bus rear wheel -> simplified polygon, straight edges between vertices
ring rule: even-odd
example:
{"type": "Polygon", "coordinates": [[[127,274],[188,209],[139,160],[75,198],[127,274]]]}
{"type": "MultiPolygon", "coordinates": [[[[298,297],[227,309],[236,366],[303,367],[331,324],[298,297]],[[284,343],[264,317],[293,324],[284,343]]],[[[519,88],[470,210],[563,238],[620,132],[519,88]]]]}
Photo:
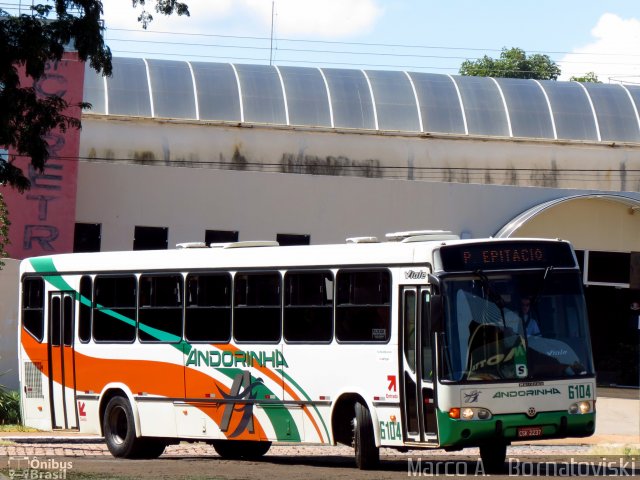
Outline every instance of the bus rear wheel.
{"type": "Polygon", "coordinates": [[[256,459],[265,455],[269,450],[271,446],[271,442],[263,441],[222,440],[217,440],[212,442],[213,447],[220,457],[227,459],[256,459]]]}
{"type": "Polygon", "coordinates": [[[353,420],[353,443],[355,454],[356,466],[362,470],[370,469],[376,467],[379,463],[379,449],[375,445],[375,441],[371,416],[370,412],[366,406],[359,402],[355,404],[355,417],[353,420]]]}
{"type": "Polygon", "coordinates": [[[140,438],[136,437],[134,418],[132,409],[128,399],[119,395],[111,398],[107,404],[103,419],[103,430],[105,441],[109,450],[114,457],[121,458],[156,458],[161,455],[164,451],[166,444],[163,440],[152,438],[140,438]]]}

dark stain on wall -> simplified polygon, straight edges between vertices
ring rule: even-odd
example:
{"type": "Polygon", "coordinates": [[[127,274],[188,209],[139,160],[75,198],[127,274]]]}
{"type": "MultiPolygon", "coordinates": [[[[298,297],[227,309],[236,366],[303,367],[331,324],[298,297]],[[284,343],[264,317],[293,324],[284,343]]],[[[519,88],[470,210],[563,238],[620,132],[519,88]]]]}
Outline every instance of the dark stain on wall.
{"type": "Polygon", "coordinates": [[[344,156],[330,156],[322,157],[314,155],[283,153],[281,161],[281,173],[288,173],[339,176],[356,176],[372,178],[381,178],[385,175],[378,159],[355,160],[344,156]]]}
{"type": "Polygon", "coordinates": [[[133,157],[134,163],[147,164],[154,164],[156,159],[154,153],[151,151],[137,151],[133,153],[133,157]]]}
{"type": "Polygon", "coordinates": [[[551,169],[534,170],[531,175],[531,183],[536,186],[556,188],[559,184],[559,173],[557,163],[555,159],[551,161],[551,169]]]}

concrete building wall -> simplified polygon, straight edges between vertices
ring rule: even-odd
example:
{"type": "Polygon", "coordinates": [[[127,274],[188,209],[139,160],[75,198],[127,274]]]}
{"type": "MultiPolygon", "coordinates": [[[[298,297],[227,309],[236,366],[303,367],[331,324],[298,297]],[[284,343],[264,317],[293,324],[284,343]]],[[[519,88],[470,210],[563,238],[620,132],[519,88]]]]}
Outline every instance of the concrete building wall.
{"type": "Polygon", "coordinates": [[[588,199],[579,199],[559,204],[533,218],[516,231],[518,237],[541,236],[558,237],[570,240],[576,249],[625,252],[636,251],[640,250],[640,211],[623,204],[600,199],[592,198],[588,199]]]}
{"type": "Polygon", "coordinates": [[[0,271],[0,373],[7,372],[0,377],[0,384],[12,390],[17,390],[19,387],[18,376],[18,361],[17,357],[18,353],[18,312],[19,290],[19,261],[11,259],[4,259],[5,265],[0,271]]]}
{"type": "Polygon", "coordinates": [[[611,191],[640,191],[640,146],[636,144],[610,144],[576,141],[558,141],[450,135],[423,135],[402,133],[270,126],[245,124],[241,126],[228,124],[94,115],[84,114],[79,158],[95,161],[107,160],[119,163],[133,163],[155,165],[175,165],[270,172],[360,176],[446,182],[530,186],[611,191]]]}
{"type": "Polygon", "coordinates": [[[342,242],[346,237],[372,235],[384,238],[384,234],[392,231],[426,229],[446,229],[467,237],[491,236],[518,214],[540,203],[580,192],[557,189],[427,182],[400,180],[302,175],[107,163],[81,162],[79,168],[77,222],[102,223],[102,250],[131,250],[135,225],[169,227],[169,247],[188,241],[204,241],[204,229],[238,230],[240,240],[274,240],[277,233],[310,234],[312,244],[342,242]]]}

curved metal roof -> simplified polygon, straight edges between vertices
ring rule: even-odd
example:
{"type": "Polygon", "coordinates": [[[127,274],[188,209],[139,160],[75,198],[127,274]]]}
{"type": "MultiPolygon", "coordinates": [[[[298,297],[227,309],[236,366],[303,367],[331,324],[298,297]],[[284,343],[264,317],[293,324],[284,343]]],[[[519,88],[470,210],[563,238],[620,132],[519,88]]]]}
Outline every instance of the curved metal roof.
{"type": "Polygon", "coordinates": [[[635,198],[622,195],[612,194],[582,194],[554,199],[535,206],[521,213],[500,229],[494,236],[496,238],[510,238],[516,231],[533,218],[539,215],[544,211],[562,203],[584,199],[598,199],[611,201],[628,206],[629,208],[640,209],[640,200],[635,198]]]}
{"type": "Polygon", "coordinates": [[[640,142],[640,86],[491,78],[409,72],[194,62],[129,58],[113,58],[113,77],[103,78],[86,65],[84,100],[92,104],[91,112],[100,114],[214,121],[223,121],[373,130],[455,134],[483,135],[487,136],[616,142],[640,142]]]}

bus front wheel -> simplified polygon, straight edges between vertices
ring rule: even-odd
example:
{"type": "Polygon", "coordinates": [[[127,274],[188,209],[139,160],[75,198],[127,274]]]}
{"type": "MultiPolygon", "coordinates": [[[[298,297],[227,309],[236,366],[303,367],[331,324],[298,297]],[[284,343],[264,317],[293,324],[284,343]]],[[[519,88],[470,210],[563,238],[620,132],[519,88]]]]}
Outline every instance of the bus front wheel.
{"type": "Polygon", "coordinates": [[[162,439],[150,438],[137,438],[136,436],[133,412],[130,403],[125,397],[119,395],[111,398],[107,404],[103,420],[103,430],[105,441],[109,450],[114,457],[121,458],[156,458],[162,454],[165,448],[166,444],[162,439]]]}
{"type": "Polygon", "coordinates": [[[355,452],[355,458],[357,467],[363,470],[372,468],[378,465],[379,461],[379,450],[375,445],[375,441],[371,416],[370,412],[366,406],[359,402],[355,404],[355,417],[353,420],[353,444],[355,452]]]}

